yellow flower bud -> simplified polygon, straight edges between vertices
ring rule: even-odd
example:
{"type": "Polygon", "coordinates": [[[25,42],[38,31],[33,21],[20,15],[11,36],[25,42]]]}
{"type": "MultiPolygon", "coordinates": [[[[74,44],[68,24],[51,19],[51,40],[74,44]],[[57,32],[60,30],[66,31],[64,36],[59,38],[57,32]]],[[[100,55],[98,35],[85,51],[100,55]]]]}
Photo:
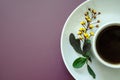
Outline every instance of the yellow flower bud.
{"type": "Polygon", "coordinates": [[[86,22],[91,22],[91,20],[89,16],[85,16],[85,19],[88,21],[86,22]]]}
{"type": "Polygon", "coordinates": [[[90,18],[89,16],[85,16],[86,21],[87,19],[91,19],[90,18]]]}
{"type": "Polygon", "coordinates": [[[92,11],[95,15],[96,14],[96,10],[93,9],[92,11]]]}
{"type": "Polygon", "coordinates": [[[94,36],[94,32],[90,32],[90,35],[93,36],[94,36]]]}
{"type": "Polygon", "coordinates": [[[91,23],[89,26],[90,30],[91,29],[94,27],[91,23]]]}
{"type": "Polygon", "coordinates": [[[82,31],[80,31],[79,30],[78,35],[81,35],[82,33],[82,31]]]}
{"type": "Polygon", "coordinates": [[[84,37],[87,39],[89,39],[89,37],[90,37],[88,33],[84,33],[84,37]]]}
{"type": "Polygon", "coordinates": [[[86,24],[85,21],[81,21],[80,23],[81,25],[85,25],[86,24]]]}
{"type": "Polygon", "coordinates": [[[83,32],[87,31],[85,30],[87,29],[83,28],[83,32]]]}
{"type": "Polygon", "coordinates": [[[88,22],[91,22],[91,19],[87,19],[88,22]]]}
{"type": "Polygon", "coordinates": [[[89,12],[85,12],[85,14],[83,15],[88,16],[89,12]]]}
{"type": "Polygon", "coordinates": [[[79,30],[80,31],[84,30],[83,29],[82,26],[79,30]]]}
{"type": "Polygon", "coordinates": [[[78,30],[81,31],[85,32],[87,30],[83,27],[82,27],[78,30]]]}

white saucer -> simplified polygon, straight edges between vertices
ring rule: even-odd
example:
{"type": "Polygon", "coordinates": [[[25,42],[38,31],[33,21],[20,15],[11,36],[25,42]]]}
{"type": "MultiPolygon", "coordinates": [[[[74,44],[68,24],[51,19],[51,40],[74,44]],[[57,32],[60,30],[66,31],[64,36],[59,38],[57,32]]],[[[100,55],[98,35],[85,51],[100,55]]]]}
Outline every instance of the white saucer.
{"type": "Polygon", "coordinates": [[[71,74],[76,80],[120,80],[120,69],[113,69],[105,66],[98,61],[97,60],[93,55],[94,54],[90,54],[92,55],[92,63],[90,65],[95,72],[96,74],[96,79],[93,79],[89,74],[87,71],[86,66],[84,66],[80,69],[77,69],[73,68],[72,64],[74,60],[80,56],[80,54],[76,53],[72,47],[69,42],[69,37],[70,33],[78,34],[77,33],[77,32],[81,25],[80,26],[80,21],[84,20],[84,12],[86,12],[88,8],[92,8],[96,10],[101,12],[102,14],[98,17],[101,21],[100,26],[101,26],[107,23],[107,22],[120,21],[120,0],[90,0],[86,1],[77,7],[71,14],[68,18],[65,24],[62,32],[61,41],[61,50],[63,59],[66,66],[68,70],[71,74]]]}

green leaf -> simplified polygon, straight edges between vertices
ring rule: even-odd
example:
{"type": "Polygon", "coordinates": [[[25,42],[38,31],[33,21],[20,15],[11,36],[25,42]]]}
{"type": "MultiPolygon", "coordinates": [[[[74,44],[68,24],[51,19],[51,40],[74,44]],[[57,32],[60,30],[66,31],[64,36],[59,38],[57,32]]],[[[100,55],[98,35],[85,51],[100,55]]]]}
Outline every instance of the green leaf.
{"type": "Polygon", "coordinates": [[[86,60],[86,58],[82,57],[80,57],[76,59],[73,63],[73,67],[76,68],[80,68],[85,64],[86,60]]]}
{"type": "Polygon", "coordinates": [[[83,53],[81,49],[81,44],[79,39],[75,39],[75,37],[73,33],[71,33],[69,37],[70,44],[71,44],[75,51],[81,54],[83,53]]]}
{"type": "Polygon", "coordinates": [[[87,38],[84,42],[83,48],[83,52],[86,53],[89,51],[90,51],[91,45],[91,41],[88,39],[87,38]]]}
{"type": "Polygon", "coordinates": [[[95,79],[96,77],[96,75],[89,65],[87,63],[87,68],[90,75],[95,79]]]}

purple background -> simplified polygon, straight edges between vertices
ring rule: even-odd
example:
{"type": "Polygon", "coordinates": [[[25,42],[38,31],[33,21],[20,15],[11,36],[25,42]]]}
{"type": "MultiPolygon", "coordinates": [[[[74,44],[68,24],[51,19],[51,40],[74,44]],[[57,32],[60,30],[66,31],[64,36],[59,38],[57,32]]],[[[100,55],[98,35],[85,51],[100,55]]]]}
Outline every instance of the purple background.
{"type": "Polygon", "coordinates": [[[74,9],[85,0],[0,0],[0,80],[74,80],[67,70],[63,62],[60,49],[60,42],[61,32],[64,24],[67,18],[74,9]]]}

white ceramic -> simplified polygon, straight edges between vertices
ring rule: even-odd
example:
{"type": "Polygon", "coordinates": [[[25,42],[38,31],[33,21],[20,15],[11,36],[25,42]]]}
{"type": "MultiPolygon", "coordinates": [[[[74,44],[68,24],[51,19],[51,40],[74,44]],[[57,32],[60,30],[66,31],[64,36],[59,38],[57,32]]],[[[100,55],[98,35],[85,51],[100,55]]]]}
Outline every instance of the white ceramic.
{"type": "MultiPolygon", "coordinates": [[[[87,1],[86,1],[78,6],[71,14],[68,18],[66,22],[65,23],[64,27],[62,31],[61,40],[61,49],[62,57],[66,67],[67,67],[68,70],[71,74],[76,80],[120,80],[120,69],[113,69],[106,66],[102,64],[94,57],[92,53],[91,52],[92,60],[94,62],[90,63],[90,65],[95,72],[96,74],[96,79],[93,79],[89,74],[87,71],[86,66],[84,66],[80,69],[77,69],[73,68],[72,64],[74,60],[80,56],[81,56],[80,54],[76,53],[72,47],[69,42],[69,37],[70,33],[78,34],[77,33],[78,29],[81,27],[80,22],[80,21],[84,20],[84,12],[86,12],[86,11],[89,7],[101,12],[101,15],[97,18],[101,20],[100,26],[106,25],[105,24],[110,22],[117,21],[119,22],[120,20],[120,0],[89,0],[87,1]]],[[[77,36],[76,34],[75,36],[77,36]]]]}
{"type": "Polygon", "coordinates": [[[94,37],[92,39],[92,49],[93,53],[98,60],[103,64],[109,67],[114,68],[120,68],[120,64],[112,64],[103,60],[99,55],[96,48],[96,42],[97,38],[100,33],[101,32],[106,28],[107,28],[113,25],[117,25],[120,26],[120,22],[117,22],[113,21],[115,22],[110,22],[105,24],[105,25],[102,26],[98,29],[97,30],[95,33],[94,37]]]}

